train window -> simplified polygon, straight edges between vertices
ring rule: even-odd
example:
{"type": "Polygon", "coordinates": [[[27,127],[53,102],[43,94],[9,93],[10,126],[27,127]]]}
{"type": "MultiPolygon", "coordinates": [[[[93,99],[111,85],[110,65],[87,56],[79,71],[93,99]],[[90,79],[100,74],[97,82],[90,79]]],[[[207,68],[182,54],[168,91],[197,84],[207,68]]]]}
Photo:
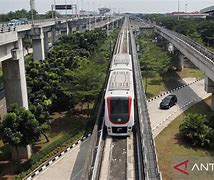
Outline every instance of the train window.
{"type": "Polygon", "coordinates": [[[113,123],[118,123],[120,124],[128,122],[129,118],[128,101],[128,97],[122,97],[118,98],[114,97],[111,97],[110,102],[110,118],[113,123]]]}

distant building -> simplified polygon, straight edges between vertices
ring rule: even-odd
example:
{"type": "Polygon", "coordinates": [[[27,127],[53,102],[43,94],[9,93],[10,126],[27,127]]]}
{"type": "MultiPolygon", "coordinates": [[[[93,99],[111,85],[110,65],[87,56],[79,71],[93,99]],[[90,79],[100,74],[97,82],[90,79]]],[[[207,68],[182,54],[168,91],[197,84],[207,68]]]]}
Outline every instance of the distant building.
{"type": "Polygon", "coordinates": [[[92,11],[80,10],[80,12],[79,12],[81,16],[92,16],[97,15],[97,12],[96,11],[92,11]]]}
{"type": "Polygon", "coordinates": [[[200,9],[200,13],[209,13],[210,16],[214,16],[214,6],[210,6],[210,7],[205,8],[201,10],[200,9]]]}
{"type": "Polygon", "coordinates": [[[35,6],[35,0],[30,0],[30,9],[36,10],[34,9],[36,9],[35,6]]]}
{"type": "Polygon", "coordinates": [[[110,11],[110,9],[108,8],[99,8],[99,14],[103,16],[107,13],[111,12],[110,11]]]}
{"type": "Polygon", "coordinates": [[[210,15],[207,13],[193,12],[187,12],[189,13],[183,12],[174,12],[170,14],[170,15],[178,17],[179,15],[179,17],[188,18],[203,18],[204,19],[208,16],[210,15]]]}

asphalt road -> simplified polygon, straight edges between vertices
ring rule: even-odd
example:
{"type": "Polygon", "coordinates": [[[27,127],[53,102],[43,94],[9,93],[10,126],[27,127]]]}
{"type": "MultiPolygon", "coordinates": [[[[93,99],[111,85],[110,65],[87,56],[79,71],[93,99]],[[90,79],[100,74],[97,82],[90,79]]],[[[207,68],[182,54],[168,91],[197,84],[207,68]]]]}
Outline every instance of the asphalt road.
{"type": "Polygon", "coordinates": [[[211,95],[204,90],[204,79],[193,84],[180,89],[171,93],[176,95],[178,99],[178,101],[176,105],[167,110],[165,110],[159,109],[159,105],[161,101],[164,97],[168,95],[168,94],[161,97],[153,100],[150,102],[148,102],[148,109],[150,117],[151,125],[153,132],[154,137],[155,137],[171,122],[179,115],[185,110],[187,109],[194,104],[206,98],[211,95]]]}

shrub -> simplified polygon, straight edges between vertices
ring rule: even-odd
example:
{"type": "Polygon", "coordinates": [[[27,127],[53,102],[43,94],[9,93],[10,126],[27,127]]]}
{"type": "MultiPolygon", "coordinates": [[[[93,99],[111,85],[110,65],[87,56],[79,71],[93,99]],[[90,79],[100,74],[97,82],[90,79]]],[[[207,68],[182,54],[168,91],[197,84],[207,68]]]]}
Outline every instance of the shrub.
{"type": "Polygon", "coordinates": [[[179,129],[182,136],[186,139],[191,142],[193,146],[203,146],[210,145],[210,137],[212,133],[212,128],[211,128],[207,125],[206,124],[206,117],[205,115],[197,114],[189,114],[185,119],[183,123],[180,125],[179,129]]]}

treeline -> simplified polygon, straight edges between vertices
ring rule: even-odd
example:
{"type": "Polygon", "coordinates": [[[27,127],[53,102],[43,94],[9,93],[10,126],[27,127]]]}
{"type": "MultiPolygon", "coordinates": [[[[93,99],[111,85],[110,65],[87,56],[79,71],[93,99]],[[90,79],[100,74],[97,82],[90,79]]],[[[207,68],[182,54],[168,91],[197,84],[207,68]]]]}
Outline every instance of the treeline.
{"type": "Polygon", "coordinates": [[[151,32],[147,32],[139,36],[138,41],[138,43],[140,47],[139,57],[141,69],[142,76],[145,78],[145,93],[147,94],[148,79],[151,78],[157,77],[158,76],[163,77],[165,73],[166,73],[172,69],[173,65],[172,56],[169,55],[168,52],[163,51],[163,49],[159,46],[158,45],[156,40],[155,39],[155,34],[151,32]]]}
{"type": "MultiPolygon", "coordinates": [[[[22,10],[13,11],[15,12],[10,11],[9,13],[5,14],[0,14],[0,22],[7,22],[13,19],[26,18],[29,20],[33,19],[32,18],[32,12],[30,11],[24,10],[26,9],[20,9],[22,10]]],[[[34,19],[41,19],[52,18],[52,15],[56,13],[55,12],[49,11],[44,14],[40,14],[35,10],[33,10],[33,13],[34,19]]],[[[61,16],[57,11],[56,14],[57,17],[61,17],[61,16]]]]}
{"type": "Polygon", "coordinates": [[[100,90],[107,62],[101,59],[94,59],[93,55],[106,38],[106,34],[99,30],[91,31],[83,33],[78,33],[62,37],[61,41],[55,45],[53,49],[49,52],[47,57],[43,63],[31,59],[27,63],[26,67],[28,90],[28,96],[30,104],[30,109],[36,116],[38,113],[37,119],[45,118],[46,110],[52,112],[60,108],[62,109],[72,107],[77,102],[89,102],[94,100],[100,90]],[[40,113],[42,107],[44,108],[43,113],[40,113]]]}
{"type": "Polygon", "coordinates": [[[154,21],[159,25],[164,26],[168,29],[175,31],[190,37],[196,41],[200,43],[202,43],[202,42],[206,45],[214,47],[214,19],[207,19],[209,20],[190,18],[180,18],[178,21],[177,17],[160,15],[161,14],[150,14],[152,15],[140,16],[142,17],[149,20],[154,21]]]}

